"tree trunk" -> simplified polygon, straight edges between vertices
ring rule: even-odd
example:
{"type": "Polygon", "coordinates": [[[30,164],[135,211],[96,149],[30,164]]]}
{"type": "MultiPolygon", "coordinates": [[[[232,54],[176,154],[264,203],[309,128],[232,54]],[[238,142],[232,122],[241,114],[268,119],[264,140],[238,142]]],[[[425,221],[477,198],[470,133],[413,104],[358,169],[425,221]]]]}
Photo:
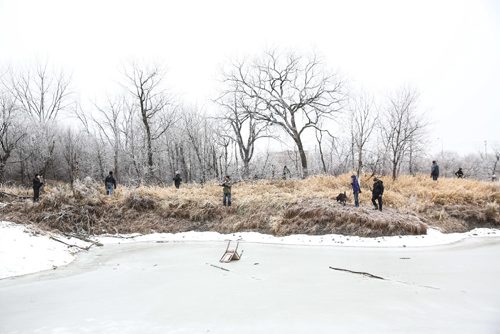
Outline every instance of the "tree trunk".
{"type": "Polygon", "coordinates": [[[393,161],[392,164],[393,165],[392,168],[392,179],[395,180],[396,180],[397,176],[397,168],[398,164],[397,161],[393,161]]]}
{"type": "Polygon", "coordinates": [[[307,159],[303,146],[301,139],[297,136],[296,140],[295,141],[299,152],[302,169],[303,173],[302,174],[302,178],[307,178],[308,176],[308,172],[307,159]]]}
{"type": "MultiPolygon", "coordinates": [[[[118,160],[119,150],[118,145],[119,144],[115,143],[114,152],[114,175],[116,180],[119,181],[120,181],[120,176],[118,164],[118,160]]],[[[117,141],[117,139],[115,136],[115,141],[117,141]]]]}
{"type": "Polygon", "coordinates": [[[4,161],[0,161],[0,184],[3,184],[4,180],[5,172],[5,167],[6,165],[4,161]]]}
{"type": "Polygon", "coordinates": [[[183,146],[182,143],[179,147],[179,153],[181,166],[183,175],[185,182],[190,182],[188,170],[185,159],[183,146]]]}
{"type": "Polygon", "coordinates": [[[496,173],[497,165],[500,159],[500,153],[497,153],[495,157],[496,157],[492,171],[492,175],[496,175],[496,173]]]}
{"type": "Polygon", "coordinates": [[[358,160],[357,169],[356,171],[358,178],[361,173],[362,165],[363,165],[362,160],[362,150],[363,149],[359,148],[358,156],[358,160]]]}
{"type": "Polygon", "coordinates": [[[250,173],[249,166],[249,159],[243,159],[243,176],[244,178],[248,178],[250,173]]]}
{"type": "Polygon", "coordinates": [[[147,116],[147,112],[145,109],[143,100],[141,100],[140,103],[141,112],[142,116],[142,121],[144,125],[146,132],[147,157],[148,172],[146,178],[146,180],[148,183],[152,181],[153,177],[153,157],[152,144],[151,131],[147,116]]]}

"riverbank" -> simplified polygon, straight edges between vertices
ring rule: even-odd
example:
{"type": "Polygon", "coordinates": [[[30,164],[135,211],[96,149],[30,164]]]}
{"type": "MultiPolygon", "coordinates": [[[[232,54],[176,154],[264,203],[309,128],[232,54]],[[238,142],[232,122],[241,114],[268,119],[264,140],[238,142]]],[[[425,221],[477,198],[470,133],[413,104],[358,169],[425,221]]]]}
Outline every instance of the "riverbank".
{"type": "Polygon", "coordinates": [[[380,212],[372,210],[370,190],[372,179],[361,177],[361,207],[354,208],[349,188],[350,175],[343,175],[338,177],[318,176],[302,180],[266,180],[236,183],[233,187],[233,205],[230,209],[222,206],[221,187],[214,183],[182,185],[178,190],[173,187],[119,187],[112,197],[105,196],[101,185],[89,180],[75,183],[73,189],[67,184],[47,185],[40,203],[33,203],[28,199],[18,198],[29,195],[29,191],[18,188],[2,188],[2,192],[20,197],[4,196],[4,205],[0,209],[0,219],[25,224],[34,224],[42,230],[89,235],[142,233],[175,233],[193,231],[210,231],[225,234],[244,232],[255,232],[277,236],[300,234],[314,235],[339,234],[348,236],[373,237],[405,235],[425,235],[430,227],[446,233],[465,232],[479,227],[500,228],[500,184],[472,180],[443,178],[436,183],[426,176],[403,176],[395,181],[385,178],[384,211],[380,212]],[[335,201],[336,196],[345,191],[348,195],[348,202],[345,207],[335,201]]]}

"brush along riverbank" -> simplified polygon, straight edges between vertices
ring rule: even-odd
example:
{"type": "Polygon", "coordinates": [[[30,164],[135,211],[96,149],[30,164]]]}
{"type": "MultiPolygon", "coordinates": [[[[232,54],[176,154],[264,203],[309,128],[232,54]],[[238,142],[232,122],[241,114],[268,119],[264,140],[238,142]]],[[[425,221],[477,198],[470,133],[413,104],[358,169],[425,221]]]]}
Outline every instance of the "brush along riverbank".
{"type": "Polygon", "coordinates": [[[3,195],[2,201],[4,205],[0,210],[0,220],[34,224],[41,229],[82,234],[136,233],[202,231],[213,231],[222,233],[257,232],[279,236],[295,234],[339,234],[374,237],[382,236],[426,234],[427,228],[432,227],[444,232],[464,232],[477,227],[500,227],[500,189],[499,184],[472,180],[443,178],[434,183],[428,176],[402,176],[396,182],[385,177],[384,212],[372,211],[370,186],[373,180],[360,177],[362,192],[360,196],[361,207],[355,209],[350,191],[350,175],[343,175],[338,177],[318,176],[302,180],[266,180],[236,183],[232,188],[233,206],[229,208],[222,207],[222,189],[216,182],[203,185],[183,184],[180,189],[159,186],[127,187],[119,185],[113,196],[105,196],[103,184],[90,181],[76,182],[72,190],[68,184],[47,185],[40,203],[34,203],[29,199],[22,199],[31,191],[18,187],[0,188],[2,192],[18,196],[3,195]],[[335,197],[345,190],[348,195],[348,204],[343,206],[335,201],[335,197]]]}

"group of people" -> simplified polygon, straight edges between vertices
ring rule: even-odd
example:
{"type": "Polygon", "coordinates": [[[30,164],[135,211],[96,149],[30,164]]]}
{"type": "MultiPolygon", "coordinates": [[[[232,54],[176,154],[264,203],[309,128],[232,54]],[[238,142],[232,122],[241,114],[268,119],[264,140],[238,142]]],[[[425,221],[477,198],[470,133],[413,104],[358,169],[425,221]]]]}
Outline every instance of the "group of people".
{"type": "MultiPolygon", "coordinates": [[[[372,196],[371,200],[375,210],[382,211],[383,202],[382,197],[383,199],[384,188],[383,181],[376,177],[375,176],[372,191],[372,196]]],[[[358,179],[356,175],[352,175],[351,178],[352,180],[351,185],[353,193],[355,207],[359,207],[359,195],[361,192],[361,190],[358,179]]],[[[434,181],[437,181],[439,177],[439,167],[436,161],[432,161],[431,172],[431,176],[434,181]]],[[[464,174],[461,166],[456,173],[455,171],[455,176],[458,178],[464,178],[464,174]]]]}
{"type": "MultiPolygon", "coordinates": [[[[220,184],[223,188],[223,205],[230,207],[231,205],[231,192],[232,184],[230,176],[226,175],[222,184],[220,184]]],[[[116,181],[111,170],[106,178],[105,178],[104,182],[107,195],[111,196],[116,188],[116,181]]],[[[176,171],[174,176],[172,180],[173,180],[175,188],[179,190],[182,180],[182,178],[179,171],[176,171]]]]}
{"type": "MultiPolygon", "coordinates": [[[[383,202],[382,197],[383,197],[384,189],[383,181],[375,176],[372,191],[372,198],[371,200],[375,210],[382,211],[383,202]]],[[[355,207],[359,207],[359,195],[361,192],[361,190],[358,179],[356,175],[351,175],[351,181],[352,179],[351,186],[353,191],[354,201],[355,207]]]]}
{"type": "MultiPolygon", "coordinates": [[[[372,198],[371,200],[375,210],[382,211],[384,187],[382,180],[376,177],[375,176],[372,191],[372,198]]],[[[219,185],[223,187],[223,205],[230,207],[231,205],[231,193],[232,183],[230,176],[226,175],[222,183],[219,185]]],[[[351,185],[353,193],[355,207],[359,207],[359,195],[361,192],[361,188],[358,179],[356,175],[351,175],[352,180],[351,185]]],[[[117,184],[112,171],[110,171],[104,182],[107,195],[111,196],[116,188],[117,184]]],[[[34,194],[33,198],[34,202],[38,202],[40,198],[40,191],[44,184],[41,180],[40,174],[36,174],[33,180],[33,190],[34,194]]],[[[431,176],[434,181],[437,181],[439,177],[439,167],[436,161],[432,161],[431,172],[431,176]]],[[[179,190],[182,180],[182,178],[179,171],[176,171],[173,178],[174,186],[179,190]]],[[[463,178],[464,174],[461,167],[454,175],[458,178],[463,178]]],[[[284,167],[283,176],[284,180],[289,172],[287,166],[284,167]]]]}
{"type": "MultiPolygon", "coordinates": [[[[434,181],[437,181],[439,177],[439,166],[436,161],[432,161],[431,172],[431,176],[434,181]]],[[[461,167],[454,173],[457,178],[464,178],[464,173],[461,167]]]]}

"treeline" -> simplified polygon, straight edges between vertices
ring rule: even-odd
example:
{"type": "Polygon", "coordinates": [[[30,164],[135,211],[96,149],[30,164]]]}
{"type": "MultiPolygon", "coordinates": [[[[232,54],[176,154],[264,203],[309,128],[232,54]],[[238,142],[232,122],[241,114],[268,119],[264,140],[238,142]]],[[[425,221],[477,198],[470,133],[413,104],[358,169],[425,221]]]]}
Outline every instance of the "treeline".
{"type": "Polygon", "coordinates": [[[255,59],[231,64],[221,73],[222,85],[219,94],[213,98],[214,112],[207,114],[182,102],[165,89],[165,74],[160,67],[133,63],[125,69],[115,95],[85,108],[79,102],[69,76],[44,65],[28,70],[5,69],[0,74],[0,183],[29,183],[37,172],[46,178],[71,182],[86,177],[101,179],[112,169],[119,182],[130,184],[155,184],[170,183],[175,172],[179,171],[185,182],[203,182],[230,174],[236,179],[298,177],[306,177],[312,174],[340,174],[348,172],[388,175],[395,179],[401,173],[430,172],[430,159],[438,160],[443,174],[450,176],[455,169],[462,167],[467,177],[486,178],[495,173],[500,156],[499,150],[461,157],[453,153],[443,152],[436,157],[430,157],[426,130],[428,122],[418,108],[418,92],[405,86],[379,103],[368,94],[354,94],[338,75],[330,72],[316,56],[268,52],[255,59]],[[270,149],[269,142],[278,142],[288,148],[282,150],[270,149]],[[70,123],[67,117],[72,117],[76,120],[70,123]]]}

